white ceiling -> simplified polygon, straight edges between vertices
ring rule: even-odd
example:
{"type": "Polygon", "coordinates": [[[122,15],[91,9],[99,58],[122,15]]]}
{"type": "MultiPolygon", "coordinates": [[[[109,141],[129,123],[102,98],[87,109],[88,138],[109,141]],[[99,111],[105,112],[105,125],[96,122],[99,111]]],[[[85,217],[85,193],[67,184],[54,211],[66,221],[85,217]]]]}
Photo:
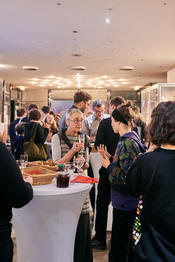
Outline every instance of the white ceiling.
{"type": "Polygon", "coordinates": [[[120,90],[128,90],[133,89],[137,86],[143,86],[149,83],[160,82],[166,82],[166,72],[175,67],[175,0],[60,0],[56,1],[54,0],[1,0],[0,15],[0,64],[8,65],[8,68],[0,68],[0,78],[7,80],[15,86],[22,86],[42,88],[48,87],[53,88],[59,87],[70,88],[78,86],[77,71],[70,70],[74,66],[82,66],[87,67],[85,71],[80,72],[80,78],[79,83],[80,87],[99,87],[120,90]],[[39,67],[39,71],[26,71],[22,70],[22,66],[34,66],[39,67]],[[127,72],[119,71],[122,66],[132,66],[134,70],[127,72]],[[106,18],[112,19],[110,23],[105,23],[106,18]],[[81,57],[74,57],[73,54],[81,54],[81,57]],[[78,33],[72,33],[76,29],[78,33]]]}

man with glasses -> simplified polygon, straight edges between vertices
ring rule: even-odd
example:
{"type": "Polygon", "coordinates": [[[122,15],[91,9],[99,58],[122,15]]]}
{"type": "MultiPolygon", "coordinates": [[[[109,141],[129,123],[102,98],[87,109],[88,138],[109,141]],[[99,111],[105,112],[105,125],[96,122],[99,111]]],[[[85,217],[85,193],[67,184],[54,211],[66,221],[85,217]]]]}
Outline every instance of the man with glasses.
{"type": "MultiPolygon", "coordinates": [[[[87,92],[79,91],[75,93],[74,96],[73,104],[70,109],[74,108],[78,109],[83,113],[84,113],[86,109],[90,106],[90,100],[92,99],[91,94],[90,96],[87,92]]],[[[59,129],[60,133],[64,128],[65,130],[67,126],[65,121],[66,115],[67,110],[62,114],[59,124],[59,129]]]]}
{"type": "Polygon", "coordinates": [[[95,138],[100,122],[102,119],[110,117],[110,115],[106,114],[104,114],[104,104],[102,100],[98,99],[96,100],[94,100],[92,104],[93,114],[85,119],[84,122],[83,132],[90,137],[90,142],[94,142],[95,140],[95,138]]]}
{"type": "MultiPolygon", "coordinates": [[[[106,114],[104,114],[104,104],[102,100],[98,99],[96,100],[94,100],[92,104],[93,114],[86,118],[84,121],[83,133],[84,133],[90,137],[90,141],[91,143],[95,142],[96,134],[100,123],[102,119],[110,117],[110,115],[106,114]]],[[[91,205],[94,212],[95,204],[95,186],[91,189],[90,193],[90,197],[91,205]]],[[[88,176],[93,177],[94,177],[93,171],[90,163],[88,170],[88,176]]]]}

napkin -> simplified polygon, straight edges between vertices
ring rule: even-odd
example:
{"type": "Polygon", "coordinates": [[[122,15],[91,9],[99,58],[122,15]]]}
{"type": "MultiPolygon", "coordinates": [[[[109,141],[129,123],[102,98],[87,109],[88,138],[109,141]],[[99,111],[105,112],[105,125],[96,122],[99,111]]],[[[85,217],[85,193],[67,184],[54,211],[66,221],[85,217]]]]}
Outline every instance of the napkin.
{"type": "Polygon", "coordinates": [[[35,170],[31,171],[24,171],[24,173],[29,174],[41,174],[39,170],[35,170]]]}
{"type": "Polygon", "coordinates": [[[71,182],[76,183],[98,183],[99,180],[97,178],[93,178],[81,175],[77,175],[71,182]]]}

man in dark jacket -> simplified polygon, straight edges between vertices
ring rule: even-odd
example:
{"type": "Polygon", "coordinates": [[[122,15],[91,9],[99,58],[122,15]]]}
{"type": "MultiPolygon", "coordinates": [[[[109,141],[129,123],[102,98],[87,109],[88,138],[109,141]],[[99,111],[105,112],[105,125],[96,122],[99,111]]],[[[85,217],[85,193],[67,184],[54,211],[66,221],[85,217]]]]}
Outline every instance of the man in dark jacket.
{"type": "MultiPolygon", "coordinates": [[[[107,170],[103,167],[101,167],[99,171],[99,178],[98,191],[96,205],[96,214],[95,229],[96,233],[91,243],[93,248],[98,249],[105,250],[106,248],[106,231],[107,223],[108,207],[111,201],[110,192],[111,185],[109,181],[109,174],[107,170]]],[[[107,147],[107,151],[113,156],[115,152],[119,138],[119,134],[115,134],[113,131],[111,124],[111,117],[104,119],[100,122],[97,133],[96,138],[95,145],[96,149],[101,143],[107,147]]],[[[110,103],[110,114],[112,114],[113,110],[119,105],[125,102],[123,98],[117,96],[112,99],[110,103]]]]}
{"type": "Polygon", "coordinates": [[[14,144],[13,146],[15,139],[16,135],[15,131],[15,127],[18,123],[23,122],[25,122],[26,112],[24,108],[19,108],[21,109],[17,109],[16,114],[17,112],[17,119],[12,122],[9,126],[9,133],[11,144],[11,151],[14,156],[14,144]]]}

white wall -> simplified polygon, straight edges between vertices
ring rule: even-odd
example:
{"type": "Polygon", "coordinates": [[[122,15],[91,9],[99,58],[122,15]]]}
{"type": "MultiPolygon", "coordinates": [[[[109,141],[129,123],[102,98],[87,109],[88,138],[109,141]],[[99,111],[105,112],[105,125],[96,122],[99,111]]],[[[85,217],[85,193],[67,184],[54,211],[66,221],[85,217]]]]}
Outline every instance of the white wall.
{"type": "Polygon", "coordinates": [[[170,70],[167,72],[167,83],[175,83],[175,68],[170,70]]]}

